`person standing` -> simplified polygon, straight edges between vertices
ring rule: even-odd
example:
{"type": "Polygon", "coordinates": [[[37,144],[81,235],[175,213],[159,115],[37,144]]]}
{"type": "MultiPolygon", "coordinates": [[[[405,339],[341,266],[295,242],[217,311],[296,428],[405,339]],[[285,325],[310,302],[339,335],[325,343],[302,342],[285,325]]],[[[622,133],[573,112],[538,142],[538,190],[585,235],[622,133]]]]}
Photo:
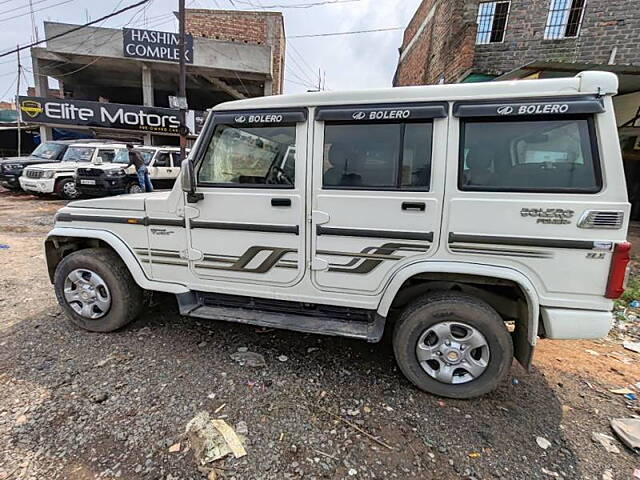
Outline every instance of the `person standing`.
{"type": "Polygon", "coordinates": [[[142,192],[153,192],[153,186],[150,179],[147,167],[141,154],[132,149],[134,148],[132,144],[127,144],[126,147],[128,151],[129,161],[128,167],[134,164],[136,172],[140,188],[141,188],[142,192]]]}

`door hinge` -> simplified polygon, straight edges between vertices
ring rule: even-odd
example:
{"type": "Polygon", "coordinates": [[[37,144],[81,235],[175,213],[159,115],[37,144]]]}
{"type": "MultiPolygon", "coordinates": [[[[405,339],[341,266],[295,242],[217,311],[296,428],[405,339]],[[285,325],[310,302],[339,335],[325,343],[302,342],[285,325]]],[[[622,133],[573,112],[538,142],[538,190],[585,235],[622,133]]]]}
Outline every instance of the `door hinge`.
{"type": "Polygon", "coordinates": [[[203,253],[200,251],[196,249],[191,248],[187,248],[187,249],[180,251],[180,258],[190,261],[198,261],[203,259],[203,253]]]}
{"type": "Polygon", "coordinates": [[[328,270],[329,266],[328,262],[325,260],[316,257],[310,262],[309,267],[312,271],[321,271],[328,270]]]}
{"type": "Polygon", "coordinates": [[[310,221],[316,224],[317,225],[325,224],[329,222],[330,221],[330,217],[328,213],[321,211],[313,210],[310,216],[310,221]]]}

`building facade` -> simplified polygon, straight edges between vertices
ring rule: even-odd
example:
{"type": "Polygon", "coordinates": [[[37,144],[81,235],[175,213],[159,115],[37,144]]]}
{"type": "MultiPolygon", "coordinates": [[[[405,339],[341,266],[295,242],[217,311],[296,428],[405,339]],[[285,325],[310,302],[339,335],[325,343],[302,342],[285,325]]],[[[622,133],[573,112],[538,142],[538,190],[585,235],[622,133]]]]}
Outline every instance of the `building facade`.
{"type": "MultiPolygon", "coordinates": [[[[178,37],[176,33],[129,28],[118,29],[97,27],[86,27],[73,32],[77,25],[54,22],[44,22],[45,37],[50,38],[45,47],[32,48],[31,53],[35,88],[32,96],[22,97],[20,109],[24,121],[42,124],[40,131],[42,139],[52,139],[54,128],[79,129],[92,135],[113,138],[129,138],[149,144],[172,144],[178,141],[178,129],[174,126],[179,113],[169,99],[178,93],[178,37]],[[48,85],[48,77],[58,81],[59,92],[54,95],[48,85]],[[86,118],[73,117],[73,108],[86,108],[86,118]]],[[[187,36],[186,73],[186,91],[189,111],[187,122],[191,134],[196,135],[204,111],[224,101],[282,93],[285,50],[284,23],[282,15],[276,12],[245,12],[220,10],[186,9],[185,24],[187,36]]]]}
{"type": "MultiPolygon", "coordinates": [[[[640,11],[637,0],[515,0],[495,1],[473,0],[423,0],[405,31],[393,86],[489,80],[540,62],[579,65],[640,66],[640,11]]],[[[525,68],[529,73],[535,72],[535,67],[525,68]]],[[[567,67],[572,73],[576,68],[567,67]]],[[[562,64],[556,70],[561,71],[562,64]]]]}

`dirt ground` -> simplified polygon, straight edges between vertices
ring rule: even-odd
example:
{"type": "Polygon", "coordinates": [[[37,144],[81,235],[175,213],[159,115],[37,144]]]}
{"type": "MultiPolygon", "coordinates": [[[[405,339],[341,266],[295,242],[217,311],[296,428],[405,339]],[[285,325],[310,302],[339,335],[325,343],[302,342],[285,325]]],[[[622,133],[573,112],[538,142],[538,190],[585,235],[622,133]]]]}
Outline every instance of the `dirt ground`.
{"type": "Polygon", "coordinates": [[[246,426],[246,457],[215,462],[218,479],[492,479],[632,479],[640,458],[614,439],[620,453],[609,453],[591,438],[594,432],[612,435],[609,420],[640,414],[640,404],[608,391],[640,382],[639,355],[624,349],[614,337],[598,341],[540,341],[531,373],[514,364],[509,378],[494,393],[472,401],[443,400],[416,390],[398,373],[388,337],[376,346],[357,341],[184,318],[179,315],[171,297],[158,298],[139,320],[115,334],[96,334],[74,328],[60,312],[47,277],[41,243],[62,201],[0,191],[0,479],[204,479],[184,433],[187,422],[202,410],[240,430],[246,426]],[[230,356],[241,348],[264,355],[266,366],[259,368],[239,365],[230,356]],[[536,437],[543,437],[551,443],[546,450],[537,445],[536,437]]]}

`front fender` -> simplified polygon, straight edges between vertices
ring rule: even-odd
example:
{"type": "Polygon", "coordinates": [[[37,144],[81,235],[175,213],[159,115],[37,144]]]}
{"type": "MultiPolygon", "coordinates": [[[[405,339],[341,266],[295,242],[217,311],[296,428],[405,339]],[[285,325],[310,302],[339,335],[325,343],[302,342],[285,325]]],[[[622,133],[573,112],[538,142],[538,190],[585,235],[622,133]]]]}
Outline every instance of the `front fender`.
{"type": "MultiPolygon", "coordinates": [[[[176,294],[185,293],[189,292],[189,289],[183,285],[174,283],[153,281],[147,277],[140,263],[127,244],[118,236],[112,232],[98,229],[61,227],[56,227],[49,232],[45,241],[45,251],[48,247],[46,245],[52,243],[57,239],[67,238],[90,239],[94,239],[99,240],[107,244],[118,254],[129,270],[137,284],[142,288],[146,290],[158,291],[176,294]]],[[[51,260],[50,255],[44,254],[50,271],[55,270],[55,266],[50,265],[51,260]]]]}
{"type": "Polygon", "coordinates": [[[512,281],[520,287],[527,300],[528,315],[527,324],[527,339],[530,346],[535,346],[538,332],[538,321],[540,309],[538,294],[530,280],[522,273],[512,268],[461,262],[429,261],[421,261],[407,266],[395,274],[388,284],[378,306],[377,313],[382,316],[386,317],[396,295],[406,280],[419,274],[428,273],[442,273],[483,276],[512,281]]]}

